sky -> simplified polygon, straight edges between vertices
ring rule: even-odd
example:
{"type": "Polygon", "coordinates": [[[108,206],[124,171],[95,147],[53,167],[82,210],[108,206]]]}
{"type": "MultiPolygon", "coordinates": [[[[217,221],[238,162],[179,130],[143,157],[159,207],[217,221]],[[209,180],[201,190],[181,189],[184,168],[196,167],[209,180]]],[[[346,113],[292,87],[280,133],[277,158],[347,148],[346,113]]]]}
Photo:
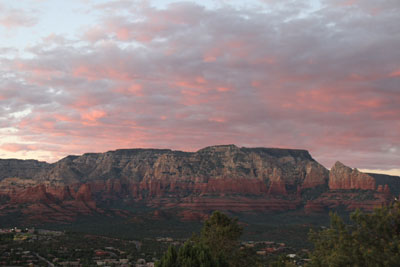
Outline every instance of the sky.
{"type": "Polygon", "coordinates": [[[121,148],[166,148],[188,151],[195,151],[206,146],[221,144],[234,144],[238,146],[307,149],[318,162],[329,168],[338,160],[354,168],[400,175],[400,33],[398,23],[400,19],[400,2],[396,0],[267,0],[233,1],[222,0],[190,1],[22,0],[16,1],[0,0],[0,158],[29,158],[54,162],[67,155],[109,151],[121,148]]]}

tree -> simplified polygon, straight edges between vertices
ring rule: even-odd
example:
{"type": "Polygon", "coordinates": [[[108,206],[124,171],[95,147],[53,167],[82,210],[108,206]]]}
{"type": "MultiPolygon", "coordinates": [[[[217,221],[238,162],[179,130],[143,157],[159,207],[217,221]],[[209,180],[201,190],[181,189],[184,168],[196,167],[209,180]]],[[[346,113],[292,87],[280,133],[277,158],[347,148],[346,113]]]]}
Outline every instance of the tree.
{"type": "Polygon", "coordinates": [[[309,238],[314,244],[314,250],[311,254],[311,266],[398,266],[400,259],[400,203],[376,209],[371,213],[364,213],[358,210],[350,216],[352,223],[347,225],[343,221],[337,214],[331,214],[331,227],[318,233],[312,231],[309,238]]]}
{"type": "Polygon", "coordinates": [[[239,238],[242,233],[242,228],[238,223],[237,219],[233,219],[218,211],[215,211],[208,220],[206,220],[200,233],[200,235],[195,235],[182,246],[178,251],[173,247],[169,247],[168,251],[165,253],[160,261],[156,263],[156,267],[171,267],[175,266],[190,267],[216,267],[239,266],[244,266],[238,258],[244,256],[240,251],[240,245],[239,238]]]}
{"type": "Polygon", "coordinates": [[[184,267],[227,267],[228,265],[223,258],[214,258],[211,253],[209,248],[203,244],[199,243],[195,243],[189,240],[180,248],[177,253],[175,246],[170,246],[167,252],[163,255],[162,259],[155,264],[156,267],[177,267],[175,266],[184,267]]]}
{"type": "Polygon", "coordinates": [[[167,252],[165,253],[160,261],[156,262],[155,266],[158,267],[164,267],[177,266],[178,260],[178,255],[175,247],[171,245],[170,247],[169,245],[167,252]]]}
{"type": "Polygon", "coordinates": [[[209,247],[214,257],[224,257],[232,261],[235,257],[239,248],[240,244],[239,239],[242,233],[243,229],[238,223],[237,219],[230,218],[224,214],[216,210],[204,224],[200,234],[199,241],[209,247]]]}
{"type": "Polygon", "coordinates": [[[290,260],[286,255],[280,255],[278,259],[274,262],[273,262],[268,266],[273,267],[296,267],[297,265],[291,261],[290,260]]]}

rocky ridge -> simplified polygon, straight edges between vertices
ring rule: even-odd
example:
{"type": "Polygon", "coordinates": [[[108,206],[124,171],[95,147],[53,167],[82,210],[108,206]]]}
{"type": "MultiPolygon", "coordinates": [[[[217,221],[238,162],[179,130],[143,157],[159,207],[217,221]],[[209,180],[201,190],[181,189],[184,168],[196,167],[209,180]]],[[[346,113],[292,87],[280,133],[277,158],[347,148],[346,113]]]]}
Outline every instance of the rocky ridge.
{"type": "Polygon", "coordinates": [[[375,179],[371,176],[367,174],[360,172],[356,169],[352,169],[337,161],[330,171],[329,183],[329,187],[331,190],[340,189],[353,189],[372,190],[376,189],[375,179]]]}
{"type": "Polygon", "coordinates": [[[207,147],[196,152],[186,152],[163,149],[127,149],[98,153],[88,153],[81,156],[69,156],[55,163],[51,164],[36,161],[0,160],[0,216],[21,211],[29,220],[72,220],[82,214],[112,214],[122,216],[128,216],[124,210],[114,210],[108,207],[113,203],[122,203],[127,206],[139,204],[157,209],[184,209],[185,218],[189,218],[188,211],[197,214],[215,209],[230,210],[242,212],[255,212],[278,211],[303,208],[308,212],[313,212],[344,205],[350,209],[360,207],[366,209],[389,202],[393,197],[388,185],[376,183],[373,177],[345,166],[339,162],[329,171],[313,159],[307,151],[302,150],[267,148],[242,148],[232,145],[207,147]]]}

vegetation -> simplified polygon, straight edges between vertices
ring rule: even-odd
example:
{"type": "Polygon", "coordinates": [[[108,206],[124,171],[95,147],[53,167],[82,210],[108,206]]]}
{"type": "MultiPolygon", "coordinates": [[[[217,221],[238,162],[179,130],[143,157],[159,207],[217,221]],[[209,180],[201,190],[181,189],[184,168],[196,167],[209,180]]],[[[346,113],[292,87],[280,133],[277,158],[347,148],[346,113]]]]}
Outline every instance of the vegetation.
{"type": "Polygon", "coordinates": [[[318,198],[322,194],[328,190],[328,185],[324,184],[325,185],[318,185],[312,188],[307,188],[303,189],[301,193],[303,201],[305,202],[309,200],[312,200],[318,198]]]}
{"type": "Polygon", "coordinates": [[[350,216],[352,223],[346,225],[343,221],[337,214],[331,214],[331,227],[320,232],[311,232],[310,239],[314,244],[315,248],[311,255],[311,262],[310,266],[377,266],[398,266],[400,259],[400,203],[377,209],[372,213],[365,213],[357,211],[350,216]]]}
{"type": "Polygon", "coordinates": [[[206,220],[199,235],[195,235],[176,251],[175,247],[170,247],[159,262],[156,263],[156,266],[161,267],[184,266],[222,266],[251,266],[257,266],[257,259],[252,255],[252,251],[246,250],[241,250],[239,239],[242,233],[243,229],[238,223],[237,219],[233,219],[218,211],[215,211],[208,220],[206,220]]]}
{"type": "Polygon", "coordinates": [[[271,263],[270,266],[271,267],[293,267],[298,266],[294,263],[284,255],[280,255],[277,261],[271,263]]]}
{"type": "Polygon", "coordinates": [[[197,266],[206,267],[220,266],[221,267],[228,266],[227,262],[222,258],[213,258],[210,248],[201,243],[196,243],[188,241],[177,251],[174,246],[170,246],[167,251],[159,262],[157,262],[155,266],[160,267],[170,267],[174,266],[191,267],[197,266]]]}
{"type": "Polygon", "coordinates": [[[197,242],[206,245],[212,249],[212,253],[214,257],[221,257],[232,258],[239,247],[240,244],[239,239],[242,233],[243,229],[238,223],[237,219],[233,219],[218,211],[215,211],[209,219],[205,221],[203,228],[197,242]]]}
{"type": "MultiPolygon", "coordinates": [[[[72,232],[59,232],[59,234],[43,233],[29,233],[25,232],[11,233],[4,233],[0,234],[0,265],[24,266],[30,263],[36,264],[39,262],[37,254],[51,262],[57,265],[62,265],[62,263],[73,261],[78,261],[84,266],[96,266],[98,261],[111,260],[118,262],[121,259],[126,259],[129,263],[134,264],[140,259],[144,259],[148,262],[154,262],[153,258],[160,258],[169,245],[164,242],[159,242],[156,240],[128,240],[98,236],[72,232]]],[[[47,264],[43,262],[42,266],[47,264]]]]}

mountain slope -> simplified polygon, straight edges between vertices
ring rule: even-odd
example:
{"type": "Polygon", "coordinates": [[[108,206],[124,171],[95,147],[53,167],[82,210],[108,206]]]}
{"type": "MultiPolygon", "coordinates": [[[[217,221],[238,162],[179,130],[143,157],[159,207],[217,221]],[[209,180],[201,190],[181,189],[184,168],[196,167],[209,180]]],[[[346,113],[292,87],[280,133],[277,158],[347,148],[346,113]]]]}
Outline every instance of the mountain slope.
{"type": "Polygon", "coordinates": [[[134,206],[150,207],[156,209],[176,209],[183,210],[184,217],[190,217],[190,213],[201,214],[217,209],[245,212],[283,211],[305,207],[310,212],[322,210],[340,205],[370,209],[375,205],[380,205],[391,200],[390,186],[375,181],[373,177],[359,172],[337,162],[330,172],[313,159],[307,151],[303,150],[268,148],[240,148],[233,145],[207,147],[196,152],[186,152],[163,149],[127,149],[98,153],[88,153],[81,156],[69,156],[55,163],[51,164],[36,161],[0,160],[0,217],[22,212],[22,217],[31,220],[51,221],[74,220],[78,215],[99,214],[130,216],[128,211],[134,206]],[[369,202],[360,204],[359,198],[360,194],[369,194],[369,202]],[[352,200],[341,202],[333,199],[338,197],[352,200]],[[121,207],[115,210],[114,206],[121,207]]]}

